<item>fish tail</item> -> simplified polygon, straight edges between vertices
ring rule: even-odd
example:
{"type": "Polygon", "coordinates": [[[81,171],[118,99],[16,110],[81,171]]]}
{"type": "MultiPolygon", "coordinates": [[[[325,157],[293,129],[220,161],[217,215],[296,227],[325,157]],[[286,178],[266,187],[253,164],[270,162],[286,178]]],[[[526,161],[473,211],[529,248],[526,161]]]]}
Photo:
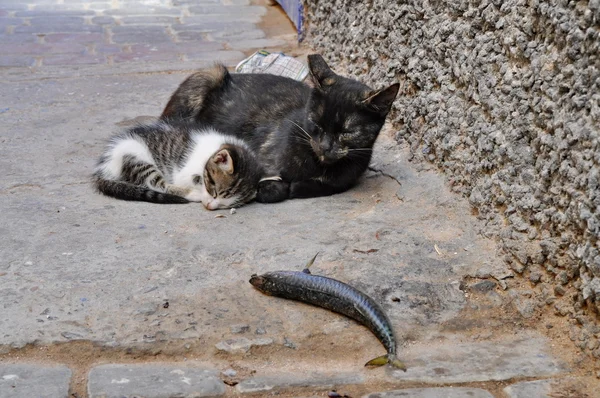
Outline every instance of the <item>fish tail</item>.
{"type": "Polygon", "coordinates": [[[403,362],[398,359],[394,357],[395,358],[390,359],[389,361],[390,365],[405,372],[407,371],[407,367],[406,366],[403,362]]]}
{"type": "Polygon", "coordinates": [[[373,359],[367,362],[365,366],[377,367],[389,364],[394,367],[404,371],[408,370],[405,364],[394,356],[390,356],[386,354],[373,359]]]}

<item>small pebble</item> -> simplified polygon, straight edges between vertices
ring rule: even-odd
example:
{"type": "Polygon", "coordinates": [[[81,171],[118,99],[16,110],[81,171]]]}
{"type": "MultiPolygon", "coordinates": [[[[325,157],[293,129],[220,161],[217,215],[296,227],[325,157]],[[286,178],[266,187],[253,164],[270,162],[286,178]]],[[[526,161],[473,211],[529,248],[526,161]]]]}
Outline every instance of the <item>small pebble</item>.
{"type": "Polygon", "coordinates": [[[291,349],[295,349],[297,348],[295,344],[290,340],[286,337],[284,337],[284,346],[289,348],[291,349]]]}
{"type": "Polygon", "coordinates": [[[231,208],[230,210],[230,214],[232,215],[236,213],[237,212],[236,208],[231,208]]]}
{"type": "Polygon", "coordinates": [[[231,333],[238,334],[242,334],[247,332],[250,330],[250,326],[248,325],[234,325],[230,327],[230,329],[231,333]]]}
{"type": "Polygon", "coordinates": [[[223,375],[227,377],[235,377],[237,374],[237,372],[233,369],[230,368],[222,372],[223,375]]]}

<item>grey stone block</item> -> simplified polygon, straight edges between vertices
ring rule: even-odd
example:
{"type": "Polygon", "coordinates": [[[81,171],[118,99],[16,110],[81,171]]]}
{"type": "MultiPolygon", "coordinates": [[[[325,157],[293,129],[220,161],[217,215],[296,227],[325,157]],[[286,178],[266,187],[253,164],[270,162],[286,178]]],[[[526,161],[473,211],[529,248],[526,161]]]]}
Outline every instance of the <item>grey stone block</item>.
{"type": "Polygon", "coordinates": [[[54,24],[44,23],[40,23],[38,24],[27,26],[18,26],[14,29],[14,33],[29,33],[38,34],[61,33],[80,33],[84,32],[91,33],[102,33],[102,27],[95,25],[88,25],[76,23],[67,23],[63,24],[59,23],[54,24]]]}
{"type": "Polygon", "coordinates": [[[297,375],[287,374],[263,376],[259,376],[248,379],[241,382],[236,386],[237,391],[241,393],[253,393],[271,391],[279,391],[292,388],[305,387],[333,388],[341,385],[356,384],[360,384],[364,383],[364,377],[362,374],[355,373],[351,374],[337,374],[327,375],[323,374],[303,375],[297,375]]]}
{"type": "Polygon", "coordinates": [[[398,380],[434,383],[449,383],[506,380],[516,377],[545,377],[560,374],[566,372],[567,368],[552,356],[544,352],[547,340],[539,336],[531,335],[527,335],[501,341],[469,343],[446,341],[441,344],[429,344],[417,347],[413,347],[399,356],[408,366],[408,372],[390,370],[391,374],[398,380]]]}
{"type": "MultiPolygon", "coordinates": [[[[262,18],[258,15],[244,14],[225,14],[221,15],[213,14],[201,14],[197,15],[193,15],[182,18],[183,23],[194,25],[209,25],[216,24],[223,25],[235,23],[250,23],[254,24],[260,22],[262,18]]],[[[180,26],[176,26],[173,28],[183,28],[180,26]]]]}
{"type": "Polygon", "coordinates": [[[130,6],[112,9],[113,8],[104,10],[105,15],[117,16],[136,15],[165,15],[180,16],[182,12],[181,9],[173,7],[161,7],[145,6],[141,4],[135,4],[132,6],[130,6]]]}
{"type": "Polygon", "coordinates": [[[89,373],[88,384],[88,394],[90,398],[119,398],[125,396],[142,396],[146,398],[173,397],[213,397],[222,396],[225,392],[225,386],[217,376],[217,371],[188,365],[182,366],[171,364],[151,364],[135,365],[117,364],[115,365],[104,365],[93,368],[89,373]]]}
{"type": "Polygon", "coordinates": [[[90,16],[96,14],[91,10],[84,10],[80,7],[72,7],[60,5],[53,5],[51,6],[37,7],[33,10],[19,11],[15,14],[18,17],[52,17],[57,15],[64,16],[90,16]]]}
{"type": "Polygon", "coordinates": [[[222,51],[216,51],[204,52],[190,53],[186,54],[186,60],[202,60],[214,62],[221,62],[227,65],[234,65],[238,62],[242,60],[245,56],[242,52],[238,51],[233,51],[226,50],[222,51]]]}
{"type": "Polygon", "coordinates": [[[172,29],[177,32],[188,31],[213,32],[235,32],[240,33],[256,29],[256,25],[250,21],[241,21],[238,19],[232,20],[220,18],[217,21],[214,17],[208,18],[202,15],[200,20],[195,17],[186,17],[182,18],[182,25],[173,25],[172,29]]]}
{"type": "MultiPolygon", "coordinates": [[[[363,398],[467,398],[493,398],[493,395],[489,392],[485,390],[476,388],[450,387],[441,387],[439,388],[422,388],[404,389],[373,393],[363,396],[363,398]]],[[[533,395],[528,398],[534,397],[533,395]]]]}
{"type": "Polygon", "coordinates": [[[239,40],[235,40],[231,39],[229,42],[230,47],[235,50],[242,50],[263,48],[278,47],[286,45],[286,41],[279,39],[255,39],[239,40]]]}
{"type": "Polygon", "coordinates": [[[525,382],[518,383],[510,385],[503,389],[503,391],[508,398],[529,398],[533,397],[540,398],[548,398],[552,388],[552,378],[547,380],[540,380],[525,382]]]}
{"type": "Polygon", "coordinates": [[[0,398],[22,398],[26,397],[45,398],[66,398],[69,394],[69,386],[71,375],[71,370],[64,366],[43,366],[24,364],[18,364],[14,365],[0,365],[0,398]]]}
{"type": "Polygon", "coordinates": [[[160,15],[145,15],[141,16],[124,16],[120,18],[121,23],[125,25],[169,25],[179,23],[179,18],[174,16],[160,15]]]}
{"type": "Polygon", "coordinates": [[[203,5],[199,6],[193,6],[189,7],[189,12],[193,14],[206,15],[227,15],[262,16],[266,14],[266,8],[262,6],[236,6],[238,7],[224,6],[203,5]]]}

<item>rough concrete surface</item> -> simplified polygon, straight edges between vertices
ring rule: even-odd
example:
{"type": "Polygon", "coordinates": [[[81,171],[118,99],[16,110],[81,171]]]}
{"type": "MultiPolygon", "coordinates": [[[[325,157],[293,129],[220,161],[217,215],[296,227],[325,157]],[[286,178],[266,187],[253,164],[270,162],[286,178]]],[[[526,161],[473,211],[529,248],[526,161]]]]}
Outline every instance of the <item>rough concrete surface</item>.
{"type": "Polygon", "coordinates": [[[388,143],[387,161],[398,166],[392,178],[374,173],[355,189],[346,194],[328,198],[289,201],[276,205],[250,204],[234,213],[205,211],[201,206],[157,206],[119,201],[96,194],[90,186],[89,175],[106,139],[123,124],[139,115],[156,115],[184,74],[159,75],[113,76],[59,80],[33,80],[4,83],[5,96],[16,99],[3,118],[7,129],[3,132],[2,165],[6,178],[2,182],[4,225],[2,272],[2,303],[0,344],[18,347],[34,341],[42,343],[78,340],[99,341],[105,345],[144,344],[174,339],[228,336],[230,325],[243,323],[266,329],[268,338],[284,332],[306,336],[326,326],[307,327],[305,317],[314,316],[321,321],[341,320],[343,329],[363,330],[333,314],[258,294],[247,281],[251,273],[283,269],[299,269],[318,250],[322,253],[313,271],[356,284],[382,302],[401,330],[413,325],[427,326],[456,316],[466,301],[458,283],[463,275],[483,265],[488,243],[476,235],[471,220],[458,216],[468,212],[468,206],[445,189],[436,174],[428,173],[424,179],[408,168],[402,153],[388,143]],[[445,252],[442,257],[436,252],[435,245],[445,252]]]}
{"type": "Polygon", "coordinates": [[[413,160],[431,162],[445,174],[454,191],[466,196],[485,224],[481,233],[497,240],[508,264],[535,285],[534,301],[548,305],[548,310],[570,318],[585,326],[571,331],[571,338],[582,349],[600,359],[600,348],[597,312],[600,308],[600,112],[600,3],[596,1],[455,0],[449,1],[410,1],[393,3],[377,0],[354,7],[351,0],[307,2],[310,43],[325,52],[325,57],[333,62],[346,64],[350,74],[381,85],[397,79],[403,84],[392,118],[398,128],[397,139],[410,145],[413,160]]]}
{"type": "MultiPolygon", "coordinates": [[[[410,161],[410,149],[396,144],[394,128],[386,128],[378,142],[372,168],[357,187],[341,195],[267,205],[254,203],[236,210],[211,212],[198,205],[165,206],[119,201],[95,193],[88,179],[106,140],[119,129],[157,116],[175,88],[189,74],[178,60],[159,64],[130,62],[123,65],[64,66],[58,69],[13,67],[0,69],[3,81],[0,138],[0,213],[0,361],[4,364],[66,365],[73,373],[69,393],[85,397],[93,383],[90,376],[103,370],[154,364],[164,374],[189,361],[213,372],[226,384],[224,396],[237,396],[244,385],[278,381],[276,389],[282,396],[325,395],[333,385],[355,397],[376,391],[439,385],[442,379],[402,380],[385,368],[365,369],[363,363],[386,352],[366,327],[322,309],[261,294],[247,282],[251,274],[283,269],[298,270],[318,251],[322,252],[311,271],[353,284],[382,304],[397,331],[399,357],[417,374],[427,365],[415,352],[434,358],[440,369],[453,369],[462,352],[495,352],[484,348],[511,344],[526,335],[532,343],[514,353],[497,368],[517,379],[524,376],[522,363],[561,364],[561,372],[575,377],[590,376],[591,367],[564,344],[564,326],[553,326],[557,339],[546,339],[538,330],[538,320],[523,317],[503,289],[513,276],[495,250],[494,242],[480,235],[481,223],[473,216],[468,202],[446,187],[442,176],[410,161]],[[449,353],[435,358],[435,352],[449,353]]],[[[494,377],[490,369],[471,368],[478,387],[498,396],[509,381],[494,377]]],[[[579,390],[588,391],[599,384],[589,377],[579,390]]]]}

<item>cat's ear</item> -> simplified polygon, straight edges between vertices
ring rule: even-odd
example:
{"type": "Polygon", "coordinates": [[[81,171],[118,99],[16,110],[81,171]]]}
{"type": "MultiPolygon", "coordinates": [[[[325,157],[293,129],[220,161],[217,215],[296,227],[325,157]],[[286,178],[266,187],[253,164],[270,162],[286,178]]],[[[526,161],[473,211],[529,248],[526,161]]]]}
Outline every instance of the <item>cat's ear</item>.
{"type": "Polygon", "coordinates": [[[222,149],[213,156],[213,160],[218,167],[223,171],[228,174],[232,174],[234,171],[234,167],[232,157],[227,149],[222,149]]]}
{"type": "Polygon", "coordinates": [[[321,55],[317,54],[313,54],[308,56],[308,64],[313,80],[318,87],[322,88],[333,85],[336,81],[336,75],[329,67],[326,62],[321,55]]]}
{"type": "Polygon", "coordinates": [[[399,83],[395,83],[387,88],[369,93],[366,98],[362,102],[378,113],[384,114],[388,113],[397,95],[399,88],[399,83]]]}

